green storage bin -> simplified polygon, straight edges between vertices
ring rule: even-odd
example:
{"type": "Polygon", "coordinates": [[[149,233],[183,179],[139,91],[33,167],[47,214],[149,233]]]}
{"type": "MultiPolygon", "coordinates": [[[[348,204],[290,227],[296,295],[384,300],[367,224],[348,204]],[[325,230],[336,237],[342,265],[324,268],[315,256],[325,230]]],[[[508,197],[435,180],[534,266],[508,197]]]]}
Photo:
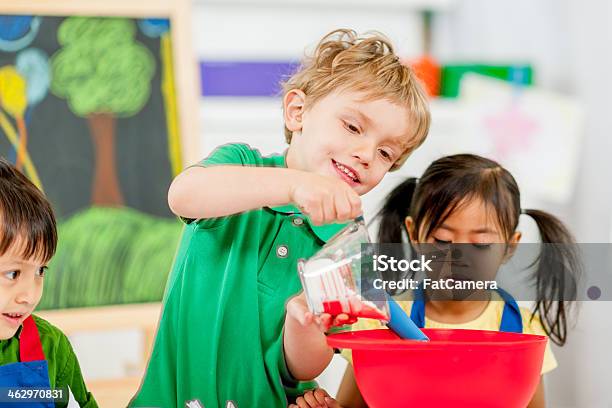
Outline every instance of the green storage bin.
{"type": "Polygon", "coordinates": [[[458,96],[461,78],[467,73],[475,73],[529,86],[533,84],[533,70],[531,66],[526,64],[502,65],[468,64],[457,64],[455,65],[444,65],[442,68],[442,74],[440,96],[454,98],[458,96]]]}

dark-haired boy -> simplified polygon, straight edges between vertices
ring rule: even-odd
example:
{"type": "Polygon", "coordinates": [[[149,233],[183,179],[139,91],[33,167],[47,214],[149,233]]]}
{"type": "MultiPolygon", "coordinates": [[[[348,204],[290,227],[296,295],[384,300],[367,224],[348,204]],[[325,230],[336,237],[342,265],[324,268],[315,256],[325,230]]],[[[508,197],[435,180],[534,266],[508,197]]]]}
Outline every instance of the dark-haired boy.
{"type": "Polygon", "coordinates": [[[74,401],[81,407],[98,407],[85,385],[76,356],[67,338],[60,330],[44,320],[32,314],[41,299],[46,265],[55,252],[57,240],[56,222],[51,206],[42,193],[24,176],[5,160],[0,157],[0,399],[0,405],[13,399],[25,407],[57,407],[74,406],[74,401]],[[52,399],[45,401],[33,402],[40,396],[52,399]]]}

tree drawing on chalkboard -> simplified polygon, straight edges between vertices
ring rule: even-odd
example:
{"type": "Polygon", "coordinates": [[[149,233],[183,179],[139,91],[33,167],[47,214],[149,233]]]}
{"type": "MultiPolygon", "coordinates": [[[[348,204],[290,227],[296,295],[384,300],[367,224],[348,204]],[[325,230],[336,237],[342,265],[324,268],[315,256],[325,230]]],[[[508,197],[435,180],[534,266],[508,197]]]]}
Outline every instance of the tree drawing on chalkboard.
{"type": "Polygon", "coordinates": [[[42,190],[41,180],[58,216],[58,248],[49,266],[51,272],[45,282],[45,292],[38,308],[50,309],[161,301],[177,243],[181,235],[182,224],[169,214],[165,205],[166,186],[182,166],[169,19],[83,18],[47,16],[0,16],[0,154],[13,163],[42,190]]]}
{"type": "Polygon", "coordinates": [[[126,19],[71,17],[64,19],[58,30],[58,42],[62,47],[51,57],[52,75],[51,90],[57,96],[66,99],[73,114],[87,118],[95,153],[94,176],[92,191],[92,205],[115,207],[124,204],[116,168],[115,155],[115,126],[116,118],[133,116],[141,110],[148,100],[151,92],[151,82],[155,69],[154,59],[149,50],[135,40],[136,26],[133,21],[126,19]]]}

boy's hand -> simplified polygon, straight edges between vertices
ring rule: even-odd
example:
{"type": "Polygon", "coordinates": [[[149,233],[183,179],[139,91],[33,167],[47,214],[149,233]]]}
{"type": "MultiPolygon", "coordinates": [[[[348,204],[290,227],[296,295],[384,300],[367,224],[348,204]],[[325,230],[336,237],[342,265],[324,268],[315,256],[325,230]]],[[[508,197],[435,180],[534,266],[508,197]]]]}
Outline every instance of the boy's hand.
{"type": "Polygon", "coordinates": [[[325,224],[332,222],[344,222],[354,219],[362,214],[361,200],[359,196],[349,185],[342,181],[331,177],[327,177],[312,173],[303,172],[296,179],[290,192],[290,200],[294,203],[302,210],[304,214],[308,215],[314,224],[318,225],[325,224]]]}
{"type": "Polygon", "coordinates": [[[334,399],[330,397],[328,393],[324,390],[319,388],[315,390],[311,390],[296,399],[296,404],[290,404],[287,408],[342,408],[340,404],[334,399]]]}
{"type": "Polygon", "coordinates": [[[334,316],[324,313],[319,316],[315,316],[310,312],[304,292],[294,297],[289,300],[286,305],[287,313],[287,317],[294,319],[303,326],[308,326],[312,324],[315,324],[321,332],[325,333],[333,326],[340,326],[354,323],[357,319],[344,313],[334,316]]]}
{"type": "Polygon", "coordinates": [[[343,325],[350,321],[347,315],[339,315],[334,318],[330,315],[315,316],[309,311],[305,294],[301,293],[287,301],[283,341],[286,364],[293,377],[302,381],[312,380],[322,373],[332,360],[334,352],[327,342],[326,332],[333,325],[343,325]]]}

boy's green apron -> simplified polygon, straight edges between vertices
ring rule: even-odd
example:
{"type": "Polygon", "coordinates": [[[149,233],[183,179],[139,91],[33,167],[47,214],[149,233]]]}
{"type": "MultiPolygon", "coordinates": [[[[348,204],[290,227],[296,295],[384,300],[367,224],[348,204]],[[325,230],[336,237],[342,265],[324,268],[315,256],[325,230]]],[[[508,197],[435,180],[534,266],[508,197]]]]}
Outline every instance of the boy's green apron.
{"type": "MultiPolygon", "coordinates": [[[[300,385],[288,374],[283,353],[283,329],[286,300],[302,290],[295,265],[298,259],[310,257],[344,225],[314,226],[292,206],[259,209],[228,217],[191,222],[186,226],[166,289],[164,306],[152,355],[140,389],[130,405],[136,407],[181,407],[188,406],[211,408],[226,407],[230,401],[236,408],[287,407],[287,395],[300,393],[300,385]]],[[[222,164],[238,164],[248,166],[285,167],[284,156],[262,157],[259,152],[244,145],[227,145],[218,149],[201,164],[206,166],[222,164]]]]}

